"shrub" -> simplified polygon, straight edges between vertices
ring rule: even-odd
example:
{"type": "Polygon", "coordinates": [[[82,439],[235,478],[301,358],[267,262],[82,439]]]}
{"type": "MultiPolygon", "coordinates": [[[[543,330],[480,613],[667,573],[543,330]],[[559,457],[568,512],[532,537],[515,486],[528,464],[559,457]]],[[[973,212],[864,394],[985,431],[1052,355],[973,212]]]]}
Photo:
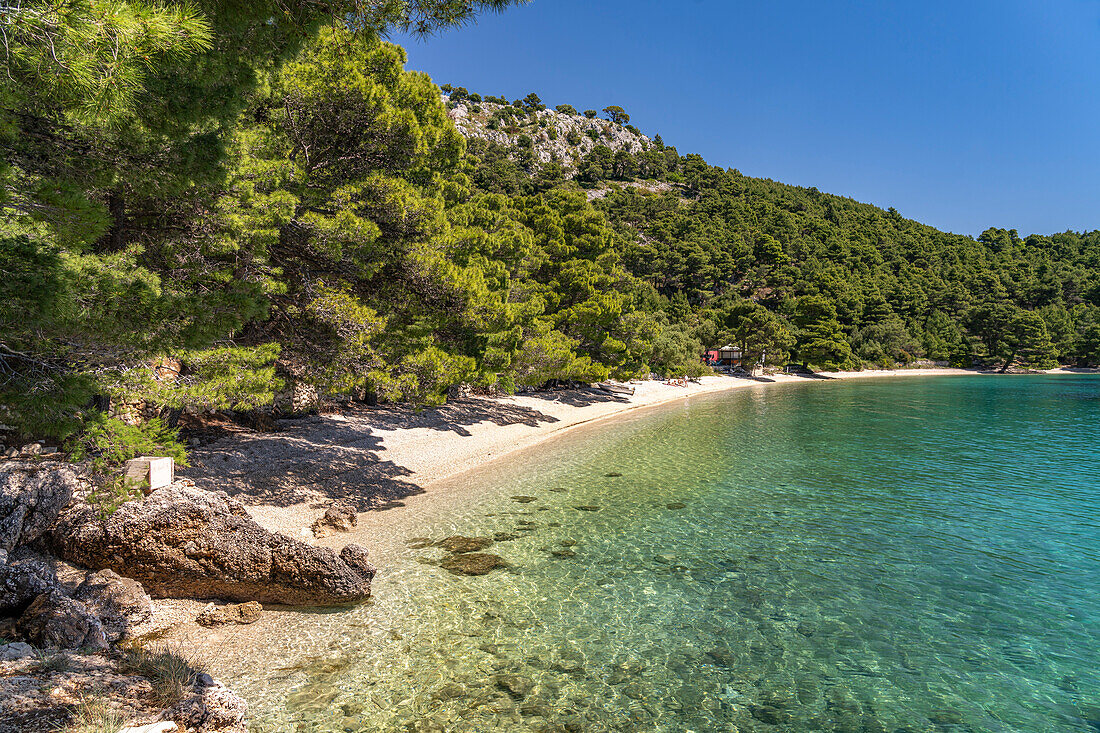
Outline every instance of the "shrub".
{"type": "Polygon", "coordinates": [[[77,462],[91,457],[93,469],[100,472],[119,467],[128,460],[144,455],[155,455],[172,457],[179,465],[188,466],[186,450],[178,440],[178,431],[165,425],[161,420],[155,418],[139,425],[129,425],[121,420],[98,413],[90,419],[84,432],[77,440],[71,455],[77,462]]]}
{"type": "Polygon", "coordinates": [[[562,114],[574,115],[578,114],[577,110],[571,105],[567,104],[561,104],[556,107],[556,111],[562,114]]]}
{"type": "Polygon", "coordinates": [[[589,109],[584,112],[585,116],[590,119],[594,119],[599,113],[595,110],[589,109]]]}
{"type": "Polygon", "coordinates": [[[567,142],[571,145],[576,145],[580,144],[583,138],[581,134],[576,130],[571,130],[567,133],[566,138],[567,142]]]}

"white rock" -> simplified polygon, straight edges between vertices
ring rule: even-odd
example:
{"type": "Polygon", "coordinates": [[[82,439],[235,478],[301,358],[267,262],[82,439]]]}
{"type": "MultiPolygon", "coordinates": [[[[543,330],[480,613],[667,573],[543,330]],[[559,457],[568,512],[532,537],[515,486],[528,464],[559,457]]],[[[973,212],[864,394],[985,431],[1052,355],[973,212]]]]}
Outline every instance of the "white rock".
{"type": "Polygon", "coordinates": [[[174,733],[180,730],[173,721],[163,721],[138,727],[129,727],[121,729],[118,733],[174,733]]]}

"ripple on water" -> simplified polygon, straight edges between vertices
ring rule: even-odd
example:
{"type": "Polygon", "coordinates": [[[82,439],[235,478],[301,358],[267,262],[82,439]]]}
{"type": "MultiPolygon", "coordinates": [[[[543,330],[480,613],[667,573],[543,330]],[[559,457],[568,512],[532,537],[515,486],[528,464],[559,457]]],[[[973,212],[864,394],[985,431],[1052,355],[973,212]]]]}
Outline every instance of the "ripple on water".
{"type": "Polygon", "coordinates": [[[381,568],[372,602],[351,610],[324,614],[270,613],[249,643],[222,638],[214,669],[250,699],[260,731],[1021,731],[1100,731],[1100,472],[1093,454],[1100,441],[1100,379],[1075,377],[945,378],[785,387],[697,399],[582,431],[462,479],[460,491],[438,490],[364,536],[381,568]],[[435,543],[447,538],[478,538],[476,552],[498,554],[506,564],[478,577],[450,574],[439,563],[461,555],[435,543]]]}

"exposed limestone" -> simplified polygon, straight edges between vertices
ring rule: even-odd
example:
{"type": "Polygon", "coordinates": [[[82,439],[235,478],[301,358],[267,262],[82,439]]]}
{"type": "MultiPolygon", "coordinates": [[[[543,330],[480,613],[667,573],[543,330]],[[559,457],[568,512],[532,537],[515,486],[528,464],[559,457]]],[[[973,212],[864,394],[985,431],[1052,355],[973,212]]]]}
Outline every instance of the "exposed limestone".
{"type": "Polygon", "coordinates": [[[490,102],[479,102],[480,112],[475,112],[473,103],[461,102],[447,112],[459,132],[466,137],[482,139],[510,148],[515,148],[519,139],[523,134],[531,138],[534,157],[541,163],[548,163],[556,160],[565,166],[570,175],[575,172],[575,159],[585,156],[598,145],[604,145],[616,152],[622,150],[636,154],[648,148],[651,142],[649,138],[604,119],[590,119],[582,115],[570,115],[547,109],[538,111],[533,120],[523,111],[517,110],[517,115],[522,118],[516,128],[494,130],[489,128],[489,121],[497,111],[504,109],[502,105],[490,102]]]}
{"type": "Polygon", "coordinates": [[[332,549],[315,547],[266,530],[249,517],[242,504],[221,492],[214,493],[175,484],[155,491],[142,500],[125,504],[105,520],[81,497],[63,511],[51,535],[51,544],[62,558],[89,568],[111,570],[140,582],[152,597],[209,598],[304,606],[342,605],[368,599],[374,571],[363,549],[349,544],[338,556],[332,549]]]}

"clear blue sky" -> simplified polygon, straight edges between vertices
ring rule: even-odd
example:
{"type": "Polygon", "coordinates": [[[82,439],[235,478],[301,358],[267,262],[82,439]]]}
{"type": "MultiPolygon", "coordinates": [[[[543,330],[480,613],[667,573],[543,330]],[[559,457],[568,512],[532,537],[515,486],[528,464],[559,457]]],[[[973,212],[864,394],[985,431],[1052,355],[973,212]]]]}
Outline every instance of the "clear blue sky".
{"type": "Polygon", "coordinates": [[[658,133],[682,153],[699,152],[712,164],[898,209],[904,215],[950,231],[976,235],[989,226],[1016,228],[1022,233],[1100,229],[1100,3],[1095,0],[829,1],[655,0],[535,0],[528,5],[481,18],[477,24],[422,41],[397,37],[409,49],[410,67],[428,72],[435,80],[514,99],[535,90],[548,104],[571,103],[579,109],[621,105],[644,133],[658,133]]]}

